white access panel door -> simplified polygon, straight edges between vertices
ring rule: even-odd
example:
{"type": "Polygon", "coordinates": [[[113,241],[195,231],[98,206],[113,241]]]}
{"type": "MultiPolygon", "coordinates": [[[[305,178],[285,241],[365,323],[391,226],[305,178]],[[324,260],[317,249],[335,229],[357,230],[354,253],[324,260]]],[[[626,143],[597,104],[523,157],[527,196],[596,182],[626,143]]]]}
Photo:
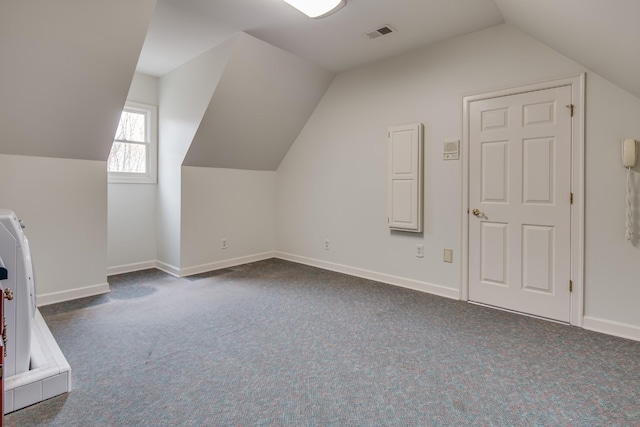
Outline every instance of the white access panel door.
{"type": "Polygon", "coordinates": [[[422,232],[422,209],[423,191],[422,187],[423,173],[423,128],[422,123],[388,128],[388,202],[387,210],[389,227],[394,230],[413,232],[422,232]]]}
{"type": "Polygon", "coordinates": [[[555,88],[477,101],[470,103],[469,216],[469,300],[565,322],[570,320],[571,157],[571,112],[566,106],[572,103],[570,85],[555,88]]]}

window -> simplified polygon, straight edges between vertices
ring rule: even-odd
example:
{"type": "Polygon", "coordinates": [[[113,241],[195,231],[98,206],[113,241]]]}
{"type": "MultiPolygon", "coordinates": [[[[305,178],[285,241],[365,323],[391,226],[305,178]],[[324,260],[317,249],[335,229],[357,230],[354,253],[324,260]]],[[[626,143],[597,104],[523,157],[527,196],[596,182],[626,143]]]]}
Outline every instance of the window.
{"type": "Polygon", "coordinates": [[[157,150],[156,121],[157,109],[153,106],[127,102],[121,116],[112,147],[107,161],[108,179],[110,183],[155,183],[157,179],[157,150]]]}

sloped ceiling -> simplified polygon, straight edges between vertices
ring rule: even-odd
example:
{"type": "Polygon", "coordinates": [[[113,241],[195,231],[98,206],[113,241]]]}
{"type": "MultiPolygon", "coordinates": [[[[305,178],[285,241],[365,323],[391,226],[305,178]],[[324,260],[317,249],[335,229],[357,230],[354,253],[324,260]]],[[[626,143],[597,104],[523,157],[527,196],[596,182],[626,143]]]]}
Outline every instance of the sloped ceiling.
{"type": "Polygon", "coordinates": [[[156,1],[152,0],[115,0],[24,1],[0,0],[0,153],[8,154],[106,161],[156,1]]]}
{"type": "Polygon", "coordinates": [[[613,0],[609,1],[591,0],[495,0],[506,22],[568,57],[599,74],[620,87],[640,98],[640,0],[613,0]]]}
{"type": "MultiPolygon", "coordinates": [[[[182,164],[189,166],[275,171],[330,82],[332,74],[322,68],[338,72],[399,53],[406,50],[497,24],[506,22],[640,97],[640,79],[636,78],[640,57],[635,43],[640,40],[640,26],[633,26],[633,17],[640,16],[640,0],[615,0],[622,11],[591,0],[429,0],[400,0],[392,2],[363,2],[348,0],[347,7],[323,20],[310,20],[281,1],[262,2],[253,9],[246,2],[252,0],[221,0],[214,2],[199,0],[181,0],[179,9],[175,0],[159,0],[159,6],[145,43],[139,66],[162,70],[181,60],[179,55],[172,57],[172,49],[188,45],[195,50],[239,26],[248,26],[253,36],[239,32],[230,56],[182,164]],[[388,23],[398,31],[385,39],[369,41],[362,33],[388,23]],[[177,32],[187,22],[191,22],[191,32],[198,35],[197,42],[187,34],[173,39],[166,36],[177,32]],[[204,28],[213,22],[222,23],[209,32],[204,28]],[[161,46],[165,47],[161,56],[152,53],[161,46]],[[156,64],[149,58],[163,58],[156,64]]],[[[183,48],[181,55],[189,55],[183,48]]]]}
{"type": "Polygon", "coordinates": [[[239,32],[244,32],[336,73],[428,44],[500,24],[503,20],[493,0],[391,0],[383,1],[361,0],[347,0],[347,5],[337,13],[322,19],[310,19],[281,0],[159,0],[145,43],[138,68],[140,72],[160,76],[239,32]],[[390,36],[373,40],[366,38],[363,34],[384,25],[390,25],[399,31],[390,36]]]}
{"type": "Polygon", "coordinates": [[[640,98],[640,80],[638,76],[640,57],[640,24],[640,0],[401,0],[385,1],[347,0],[347,5],[337,13],[320,20],[309,19],[280,0],[259,1],[251,0],[159,0],[140,59],[139,71],[154,75],[161,75],[241,31],[245,32],[334,72],[339,72],[416,48],[505,22],[606,78],[640,98]],[[398,33],[374,40],[368,40],[362,34],[382,25],[391,25],[398,33]]]}
{"type": "Polygon", "coordinates": [[[191,166],[257,170],[275,170],[295,139],[332,80],[333,74],[309,62],[246,34],[240,33],[236,37],[231,54],[184,161],[182,165],[191,166]]]}

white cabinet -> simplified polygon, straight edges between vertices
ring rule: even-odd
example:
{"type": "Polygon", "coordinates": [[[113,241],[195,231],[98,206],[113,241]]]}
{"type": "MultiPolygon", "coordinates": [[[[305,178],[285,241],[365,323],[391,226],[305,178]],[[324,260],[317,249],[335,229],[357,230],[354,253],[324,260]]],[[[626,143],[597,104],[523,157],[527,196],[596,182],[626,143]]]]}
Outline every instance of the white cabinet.
{"type": "Polygon", "coordinates": [[[390,229],[411,232],[422,232],[423,186],[423,132],[423,125],[421,123],[408,125],[390,127],[388,133],[388,175],[387,184],[388,188],[387,207],[388,222],[390,229]]]}

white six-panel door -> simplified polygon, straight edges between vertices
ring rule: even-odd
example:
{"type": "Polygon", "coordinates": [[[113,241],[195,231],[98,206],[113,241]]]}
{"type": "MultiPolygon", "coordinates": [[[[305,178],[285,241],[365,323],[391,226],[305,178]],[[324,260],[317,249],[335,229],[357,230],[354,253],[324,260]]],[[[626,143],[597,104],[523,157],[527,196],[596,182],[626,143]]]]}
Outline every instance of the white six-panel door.
{"type": "Polygon", "coordinates": [[[476,101],[470,104],[469,125],[469,300],[481,303],[566,322],[570,321],[571,227],[571,111],[566,106],[571,104],[571,86],[554,88],[476,101]]]}

